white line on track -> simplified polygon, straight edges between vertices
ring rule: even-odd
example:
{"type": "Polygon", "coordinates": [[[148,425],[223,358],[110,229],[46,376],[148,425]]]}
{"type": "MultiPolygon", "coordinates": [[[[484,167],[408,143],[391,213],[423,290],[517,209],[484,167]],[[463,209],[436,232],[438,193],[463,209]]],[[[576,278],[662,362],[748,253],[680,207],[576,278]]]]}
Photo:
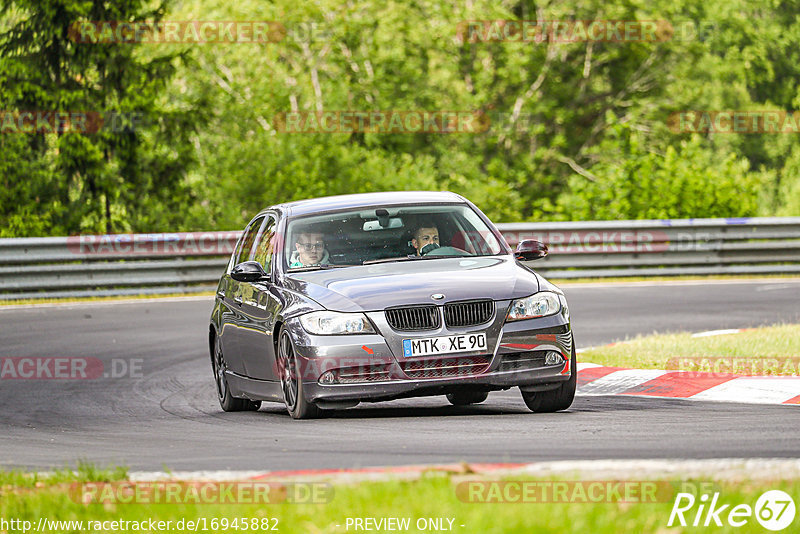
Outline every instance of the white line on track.
{"type": "Polygon", "coordinates": [[[714,336],[732,334],[736,334],[742,332],[742,329],[722,329],[720,330],[713,330],[695,333],[690,336],[693,338],[710,337],[714,336]]]}

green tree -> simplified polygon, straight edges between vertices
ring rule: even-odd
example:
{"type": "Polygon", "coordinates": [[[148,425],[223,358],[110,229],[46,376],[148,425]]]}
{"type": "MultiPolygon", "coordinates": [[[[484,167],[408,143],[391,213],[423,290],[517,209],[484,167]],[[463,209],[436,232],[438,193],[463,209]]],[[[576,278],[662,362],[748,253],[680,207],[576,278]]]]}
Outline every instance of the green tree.
{"type": "Polygon", "coordinates": [[[149,126],[135,131],[93,136],[45,135],[1,139],[5,187],[0,215],[7,232],[67,232],[114,230],[238,229],[253,212],[266,205],[305,197],[377,190],[450,189],[471,198],[497,221],[593,218],[762,215],[796,213],[798,135],[677,133],[669,129],[669,116],[685,110],[792,110],[800,105],[796,81],[800,74],[800,4],[770,0],[669,0],[491,1],[487,0],[333,1],[186,0],[148,11],[149,2],[125,0],[112,6],[98,0],[0,0],[6,6],[0,39],[0,100],[7,109],[109,108],[142,112],[149,126]],[[143,45],[75,45],[64,34],[74,20],[164,18],[175,20],[278,21],[289,30],[282,41],[265,44],[143,45]],[[275,117],[286,111],[312,112],[333,110],[458,110],[482,112],[492,120],[488,130],[471,134],[281,133],[275,117]],[[608,20],[669,21],[660,26],[660,40],[516,42],[458,39],[465,20],[608,20]]]}
{"type": "Polygon", "coordinates": [[[185,173],[193,158],[190,136],[203,108],[196,105],[189,108],[163,98],[166,86],[186,52],[172,52],[160,55],[141,53],[140,47],[128,43],[86,42],[75,38],[75,25],[83,21],[160,21],[167,9],[164,3],[153,8],[144,0],[2,0],[0,15],[6,26],[0,35],[0,108],[10,113],[22,111],[85,112],[102,116],[105,125],[96,133],[82,131],[21,133],[11,135],[17,139],[5,141],[2,154],[5,179],[14,192],[3,199],[0,222],[25,220],[35,210],[47,229],[32,224],[24,233],[107,232],[150,229],[183,219],[183,210],[193,195],[185,183],[185,173]],[[36,166],[35,196],[25,191],[29,169],[18,161],[36,166]]]}
{"type": "Polygon", "coordinates": [[[644,136],[624,124],[614,124],[610,118],[612,134],[594,149],[603,158],[584,176],[575,176],[570,179],[570,188],[561,200],[568,217],[573,220],[618,219],[662,219],[704,217],[726,217],[749,216],[757,212],[761,190],[767,178],[763,173],[750,172],[748,159],[730,153],[726,154],[711,150],[704,146],[700,136],[695,135],[676,146],[654,147],[644,140],[644,136]]]}

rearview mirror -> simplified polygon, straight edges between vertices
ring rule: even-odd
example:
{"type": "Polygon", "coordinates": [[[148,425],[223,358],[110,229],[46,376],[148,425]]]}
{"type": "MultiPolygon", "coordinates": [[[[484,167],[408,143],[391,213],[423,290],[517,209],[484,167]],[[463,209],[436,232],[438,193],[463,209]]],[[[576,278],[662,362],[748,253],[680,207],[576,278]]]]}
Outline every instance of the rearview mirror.
{"type": "Polygon", "coordinates": [[[548,255],[548,247],[544,243],[534,240],[524,240],[518,244],[514,254],[515,258],[520,261],[531,261],[543,258],[548,255]]]}
{"type": "Polygon", "coordinates": [[[235,280],[242,282],[253,282],[268,278],[268,274],[264,270],[260,263],[256,261],[246,261],[236,265],[231,272],[231,277],[235,280]]]}
{"type": "Polygon", "coordinates": [[[387,229],[394,229],[403,227],[403,223],[402,219],[397,217],[391,218],[386,217],[383,221],[379,220],[369,220],[364,222],[363,227],[363,231],[371,231],[387,229]]]}

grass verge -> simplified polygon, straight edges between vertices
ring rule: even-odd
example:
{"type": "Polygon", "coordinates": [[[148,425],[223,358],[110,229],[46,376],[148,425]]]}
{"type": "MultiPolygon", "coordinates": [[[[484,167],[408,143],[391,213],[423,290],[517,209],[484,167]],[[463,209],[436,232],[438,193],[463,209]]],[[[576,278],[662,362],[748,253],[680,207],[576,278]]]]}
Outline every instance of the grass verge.
{"type": "MultiPolygon", "coordinates": [[[[41,532],[97,532],[89,522],[126,521],[170,521],[168,528],[153,530],[163,532],[195,531],[186,521],[200,522],[197,531],[242,532],[241,523],[257,520],[258,530],[294,533],[336,533],[355,532],[352,518],[409,518],[408,532],[440,530],[469,533],[544,532],[560,533],[571,532],[613,533],[622,532],[658,533],[676,530],[666,528],[678,492],[688,492],[698,497],[697,503],[685,516],[691,525],[698,508],[700,495],[719,493],[718,506],[728,504],[728,510],[741,503],[755,508],[757,498],[767,490],[782,490],[800,503],[800,480],[717,481],[701,480],[662,480],[658,491],[637,493],[640,497],[626,500],[607,491],[593,492],[588,489],[591,483],[616,481],[585,481],[579,484],[585,491],[576,491],[574,484],[558,498],[553,499],[555,485],[564,480],[523,477],[506,478],[505,485],[478,476],[437,474],[410,481],[363,482],[357,485],[337,485],[332,489],[326,502],[308,503],[285,502],[277,503],[206,504],[184,503],[151,504],[83,503],[70,492],[69,473],[61,472],[51,478],[13,473],[0,473],[0,519],[28,521],[35,527],[43,516],[50,522],[41,532]],[[509,483],[537,483],[531,493],[508,492],[509,483]],[[470,494],[481,500],[493,495],[512,502],[470,502],[470,494]],[[83,525],[75,524],[54,529],[51,521],[82,521],[83,525]],[[478,492],[469,493],[463,485],[476,480],[482,485],[478,492]],[[428,519],[438,520],[442,528],[432,529],[428,519]],[[492,493],[492,487],[503,490],[492,493]],[[182,519],[184,528],[177,528],[182,519]]],[[[123,472],[84,471],[70,480],[76,482],[117,480],[123,472]]],[[[764,532],[756,518],[751,516],[743,527],[712,527],[715,532],[764,532]]],[[[103,531],[134,531],[131,526],[112,528],[107,523],[103,531]]],[[[706,532],[707,528],[700,526],[687,531],[706,532]]],[[[642,480],[628,480],[627,484],[643,484],[642,480]]]]}
{"type": "MultiPolygon", "coordinates": [[[[618,343],[586,350],[580,354],[580,361],[615,367],[624,367],[646,369],[666,369],[677,360],[690,359],[699,363],[704,359],[710,360],[716,358],[758,360],[781,360],[800,358],[800,325],[788,324],[748,329],[741,332],[703,337],[693,337],[692,333],[658,334],[638,337],[618,343]]],[[[765,373],[769,374],[789,374],[787,373],[765,373]]],[[[704,370],[701,368],[685,370],[704,370]]]]}
{"type": "MultiPolygon", "coordinates": [[[[66,483],[81,482],[112,482],[126,480],[128,473],[128,469],[124,467],[118,467],[106,469],[100,468],[89,462],[79,462],[75,469],[64,468],[45,473],[29,473],[17,470],[5,471],[0,470],[0,491],[7,498],[10,490],[20,490],[50,487],[66,483]]],[[[0,507],[4,501],[0,499],[0,507]]]]}

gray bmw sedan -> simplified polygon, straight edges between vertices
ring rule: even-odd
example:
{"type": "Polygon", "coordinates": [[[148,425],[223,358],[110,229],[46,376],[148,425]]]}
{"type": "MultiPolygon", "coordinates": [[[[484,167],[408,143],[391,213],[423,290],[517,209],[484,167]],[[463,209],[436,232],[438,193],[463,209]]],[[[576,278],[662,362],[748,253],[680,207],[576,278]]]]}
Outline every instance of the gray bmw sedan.
{"type": "Polygon", "coordinates": [[[219,402],[224,411],[258,410],[262,401],[282,402],[295,419],[318,417],[329,411],[369,402],[419,396],[445,395],[454,406],[484,402],[490,391],[519,387],[526,405],[535,413],[568,409],[575,395],[577,372],[569,311],[563,292],[521,262],[546,256],[548,247],[536,241],[523,241],[513,252],[493,224],[475,205],[457,194],[446,192],[390,192],[338,196],[280,204],[263,210],[250,221],[239,240],[218,285],[209,331],[211,361],[219,402]]]}

